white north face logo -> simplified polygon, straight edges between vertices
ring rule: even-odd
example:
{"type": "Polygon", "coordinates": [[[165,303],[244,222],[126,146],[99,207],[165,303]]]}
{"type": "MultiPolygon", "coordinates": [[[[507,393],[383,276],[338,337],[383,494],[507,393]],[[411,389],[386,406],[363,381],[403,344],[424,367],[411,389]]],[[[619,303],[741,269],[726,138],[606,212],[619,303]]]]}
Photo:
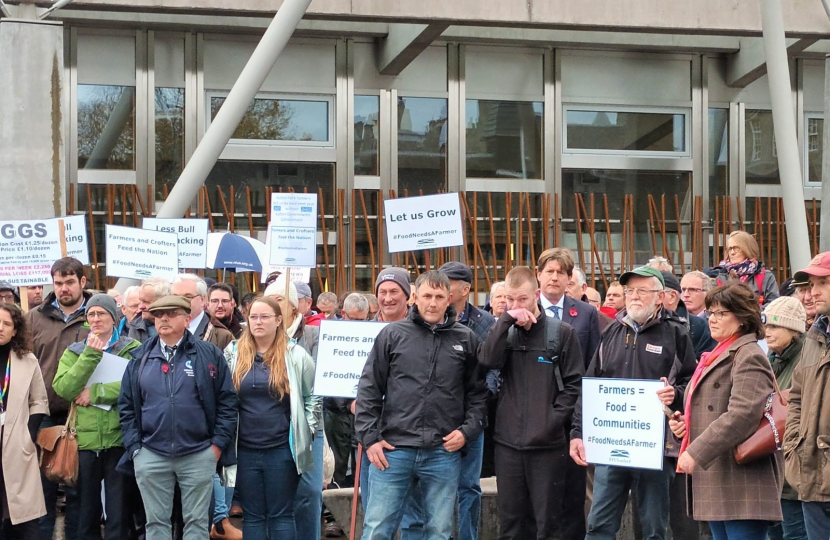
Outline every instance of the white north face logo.
{"type": "Polygon", "coordinates": [[[453,345],[453,349],[460,352],[463,352],[463,347],[460,345],[453,345]]]}

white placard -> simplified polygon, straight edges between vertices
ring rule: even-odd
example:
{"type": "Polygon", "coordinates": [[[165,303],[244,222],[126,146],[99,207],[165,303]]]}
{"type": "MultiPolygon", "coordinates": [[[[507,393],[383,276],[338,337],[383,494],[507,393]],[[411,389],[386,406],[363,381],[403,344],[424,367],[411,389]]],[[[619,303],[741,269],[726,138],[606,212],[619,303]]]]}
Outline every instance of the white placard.
{"type": "Polygon", "coordinates": [[[387,323],[355,321],[322,320],[320,326],[314,387],[314,396],[356,398],[359,380],[377,335],[387,323]]]}
{"type": "Polygon", "coordinates": [[[582,434],[588,463],[634,468],[662,470],[665,439],[666,417],[656,391],[665,386],[663,381],[626,379],[582,378],[582,434]]]}
{"type": "Polygon", "coordinates": [[[54,219],[10,221],[0,221],[0,280],[8,282],[16,286],[38,285],[51,282],[50,270],[53,263],[62,257],[59,234],[58,221],[54,219]]]}
{"type": "Polygon", "coordinates": [[[268,244],[269,254],[269,264],[275,266],[312,267],[316,266],[317,200],[317,195],[313,194],[281,193],[272,193],[269,232],[270,236],[268,244]]]}
{"type": "MultiPolygon", "coordinates": [[[[99,383],[104,384],[121,381],[130,360],[104,351],[102,358],[91,375],[87,382],[86,387],[90,387],[92,384],[99,383]]],[[[95,406],[104,410],[110,410],[113,406],[102,404],[96,404],[95,406]]]]}
{"type": "MultiPolygon", "coordinates": [[[[263,284],[268,275],[275,271],[278,271],[284,275],[289,267],[285,266],[275,266],[269,264],[270,258],[271,236],[270,228],[266,233],[265,245],[267,254],[265,260],[261,261],[263,268],[261,276],[263,284]]],[[[309,283],[311,278],[311,268],[290,267],[291,269],[291,281],[296,283],[300,282],[305,283],[309,283]]]]}
{"type": "Polygon", "coordinates": [[[464,245],[459,196],[456,192],[444,194],[384,200],[384,211],[389,251],[391,253],[432,249],[464,245]]]}
{"type": "Polygon", "coordinates": [[[176,234],[106,224],[106,270],[107,276],[118,277],[141,280],[153,277],[159,277],[172,281],[178,272],[178,239],[176,234]]]}
{"type": "MultiPolygon", "coordinates": [[[[67,251],[67,256],[76,258],[84,265],[89,265],[90,261],[88,244],[87,219],[85,215],[74,215],[55,219],[64,221],[65,236],[67,251]]],[[[44,283],[51,283],[51,278],[44,283]]]]}
{"type": "Polygon", "coordinates": [[[180,219],[150,218],[144,218],[142,228],[146,230],[152,230],[177,234],[178,239],[179,269],[206,269],[207,253],[207,239],[209,224],[207,219],[184,218],[180,219]]]}

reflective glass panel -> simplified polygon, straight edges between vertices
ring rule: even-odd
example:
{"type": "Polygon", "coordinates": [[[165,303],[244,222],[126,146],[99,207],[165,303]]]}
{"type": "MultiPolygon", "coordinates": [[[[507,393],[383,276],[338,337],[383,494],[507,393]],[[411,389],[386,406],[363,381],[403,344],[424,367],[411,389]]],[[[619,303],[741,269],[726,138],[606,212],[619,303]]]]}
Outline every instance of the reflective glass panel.
{"type": "Polygon", "coordinates": [[[566,115],[567,125],[567,148],[573,150],[600,150],[638,152],[686,152],[685,127],[685,115],[676,113],[573,110],[568,110],[566,115]]]}
{"type": "Polygon", "coordinates": [[[466,160],[467,178],[506,178],[539,179],[543,178],[542,159],[544,149],[543,140],[543,103],[537,102],[471,100],[466,100],[466,160]]]}
{"type": "Polygon", "coordinates": [[[710,211],[714,210],[714,198],[729,195],[729,109],[712,109],[708,110],[708,162],[709,184],[709,197],[710,211]]]}
{"type": "Polygon", "coordinates": [[[400,97],[397,104],[398,130],[398,149],[399,197],[407,193],[411,196],[420,193],[435,193],[446,189],[447,164],[446,160],[447,138],[447,100],[442,98],[422,98],[400,97]]]}
{"type": "Polygon", "coordinates": [[[354,99],[354,175],[379,176],[378,151],[380,126],[379,125],[379,111],[380,97],[376,96],[357,95],[354,99]]]}
{"type": "Polygon", "coordinates": [[[77,108],[78,146],[78,169],[89,169],[135,170],[135,88],[126,86],[88,85],[79,84],[77,88],[78,98],[77,108]]]}
{"type": "Polygon", "coordinates": [[[805,140],[806,140],[808,175],[807,177],[809,182],[820,183],[822,174],[823,136],[823,118],[807,118],[806,125],[807,132],[805,140]]]}
{"type": "Polygon", "coordinates": [[[183,169],[184,160],[185,124],[184,116],[185,100],[185,90],[180,88],[155,88],[155,176],[156,198],[160,200],[164,199],[164,186],[166,185],[169,193],[183,169]]]}
{"type": "MultiPolygon", "coordinates": [[[[329,102],[325,101],[255,98],[249,107],[233,135],[234,139],[288,141],[330,142],[329,123],[329,102]]],[[[211,97],[211,119],[215,118],[226,97],[211,97]]]]}
{"type": "Polygon", "coordinates": [[[765,110],[745,110],[745,175],[747,184],[780,184],[780,178],[773,124],[772,112],[765,110]]]}

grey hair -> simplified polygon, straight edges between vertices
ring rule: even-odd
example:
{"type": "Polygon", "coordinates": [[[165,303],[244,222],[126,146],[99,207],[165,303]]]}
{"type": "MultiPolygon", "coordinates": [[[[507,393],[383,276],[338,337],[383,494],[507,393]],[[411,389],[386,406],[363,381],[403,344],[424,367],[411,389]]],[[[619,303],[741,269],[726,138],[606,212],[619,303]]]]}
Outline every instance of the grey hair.
{"type": "Polygon", "coordinates": [[[331,292],[322,292],[317,299],[317,303],[323,302],[323,303],[327,302],[336,305],[338,304],[338,299],[336,294],[331,292]]]}
{"type": "Polygon", "coordinates": [[[177,275],[173,280],[172,284],[188,281],[196,283],[196,289],[199,296],[207,296],[207,284],[202,278],[195,274],[189,273],[183,273],[177,275]]]}
{"type": "Polygon", "coordinates": [[[579,267],[575,266],[573,270],[573,274],[572,274],[574,278],[576,283],[580,288],[587,283],[587,277],[584,271],[579,267]]]}
{"type": "Polygon", "coordinates": [[[126,302],[127,298],[133,293],[138,294],[141,287],[137,286],[130,286],[125,289],[125,290],[122,296],[123,300],[123,302],[126,302]]]}
{"type": "Polygon", "coordinates": [[[499,281],[494,283],[493,282],[490,292],[490,296],[494,296],[498,288],[502,288],[506,286],[504,281],[499,281]]]}
{"type": "Polygon", "coordinates": [[[356,310],[361,311],[369,311],[369,303],[367,298],[363,294],[357,293],[351,293],[343,300],[343,310],[347,312],[356,310]]]}
{"type": "Polygon", "coordinates": [[[161,298],[171,294],[171,283],[162,278],[150,278],[141,282],[141,288],[148,287],[153,287],[156,299],[161,298]]]}
{"type": "Polygon", "coordinates": [[[710,290],[715,287],[712,280],[708,275],[701,271],[690,271],[682,277],[690,276],[700,278],[704,292],[708,292],[710,290]]]}
{"type": "Polygon", "coordinates": [[[651,258],[646,265],[657,269],[661,271],[673,271],[673,267],[665,257],[660,256],[656,256],[651,258]]]}

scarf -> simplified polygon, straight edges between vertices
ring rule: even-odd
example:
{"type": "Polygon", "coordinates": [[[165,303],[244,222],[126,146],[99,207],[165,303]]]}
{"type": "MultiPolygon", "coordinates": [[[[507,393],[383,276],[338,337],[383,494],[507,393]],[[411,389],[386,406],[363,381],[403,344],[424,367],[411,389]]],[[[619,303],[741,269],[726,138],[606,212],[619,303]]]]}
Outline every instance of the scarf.
{"type": "Polygon", "coordinates": [[[298,330],[303,320],[304,319],[302,315],[298,313],[295,317],[292,323],[286,330],[287,335],[290,339],[294,339],[295,341],[299,339],[297,335],[298,330]]]}
{"type": "MultiPolygon", "coordinates": [[[[728,339],[718,344],[714,350],[707,353],[703,353],[687,389],[686,403],[684,413],[684,419],[686,428],[686,432],[683,438],[678,456],[685,452],[690,443],[691,423],[691,407],[693,395],[699,381],[706,370],[711,364],[735,342],[739,336],[733,335],[728,339]]],[[[677,473],[683,473],[679,469],[677,473]]]]}
{"type": "Polygon", "coordinates": [[[720,262],[720,267],[724,269],[729,276],[733,278],[738,278],[742,283],[746,283],[751,277],[755,275],[764,268],[764,264],[755,259],[748,258],[741,262],[734,264],[729,263],[728,259],[720,262]]]}

